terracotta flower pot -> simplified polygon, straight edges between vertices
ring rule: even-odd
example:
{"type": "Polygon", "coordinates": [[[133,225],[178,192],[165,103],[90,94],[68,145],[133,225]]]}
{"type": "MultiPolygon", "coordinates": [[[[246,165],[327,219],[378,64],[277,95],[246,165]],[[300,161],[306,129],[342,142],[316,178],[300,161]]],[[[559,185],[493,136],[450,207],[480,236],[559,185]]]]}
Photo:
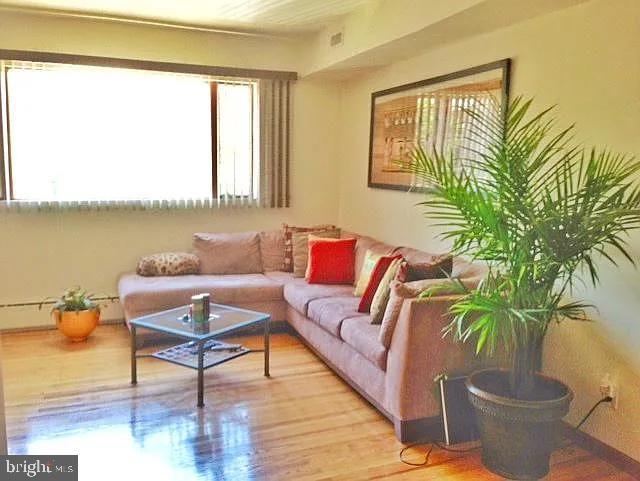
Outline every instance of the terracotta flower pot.
{"type": "Polygon", "coordinates": [[[482,462],[489,470],[506,478],[522,480],[536,480],[545,476],[549,470],[549,459],[556,446],[556,434],[561,418],[567,414],[573,395],[571,389],[559,381],[539,374],[535,378],[536,386],[531,400],[517,400],[508,396],[508,371],[489,369],[473,373],[466,382],[470,401],[475,409],[477,422],[482,444],[482,462]]]}
{"type": "Polygon", "coordinates": [[[97,326],[100,318],[100,309],[93,309],[78,311],[61,311],[56,309],[51,313],[59,330],[73,342],[78,342],[86,340],[88,336],[92,333],[97,326]]]}

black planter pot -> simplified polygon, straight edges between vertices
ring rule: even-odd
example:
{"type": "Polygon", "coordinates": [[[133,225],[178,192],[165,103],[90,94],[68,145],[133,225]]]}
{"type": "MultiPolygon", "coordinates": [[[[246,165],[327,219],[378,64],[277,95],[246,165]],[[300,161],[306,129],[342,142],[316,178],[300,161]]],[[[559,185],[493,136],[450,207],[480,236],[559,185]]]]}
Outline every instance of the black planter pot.
{"type": "Polygon", "coordinates": [[[516,400],[508,397],[509,375],[508,371],[493,369],[488,369],[473,373],[466,381],[470,401],[476,413],[477,423],[482,443],[482,461],[487,469],[506,478],[522,480],[534,480],[544,477],[549,471],[549,458],[555,448],[556,434],[560,419],[567,414],[573,395],[571,389],[559,381],[542,375],[536,375],[536,387],[531,400],[516,400]]]}

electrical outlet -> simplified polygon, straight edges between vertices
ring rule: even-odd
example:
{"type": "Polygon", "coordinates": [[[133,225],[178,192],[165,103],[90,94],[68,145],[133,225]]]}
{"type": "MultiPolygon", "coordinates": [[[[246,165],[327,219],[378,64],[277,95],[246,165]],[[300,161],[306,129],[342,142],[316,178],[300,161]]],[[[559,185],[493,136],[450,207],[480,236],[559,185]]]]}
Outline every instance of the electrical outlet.
{"type": "Polygon", "coordinates": [[[329,41],[330,46],[333,47],[340,45],[343,43],[343,33],[344,32],[340,31],[330,36],[329,41]]]}
{"type": "Polygon", "coordinates": [[[619,393],[609,373],[606,373],[603,377],[600,383],[599,389],[601,394],[603,398],[608,397],[613,398],[609,404],[612,409],[617,409],[618,405],[619,393]]]}

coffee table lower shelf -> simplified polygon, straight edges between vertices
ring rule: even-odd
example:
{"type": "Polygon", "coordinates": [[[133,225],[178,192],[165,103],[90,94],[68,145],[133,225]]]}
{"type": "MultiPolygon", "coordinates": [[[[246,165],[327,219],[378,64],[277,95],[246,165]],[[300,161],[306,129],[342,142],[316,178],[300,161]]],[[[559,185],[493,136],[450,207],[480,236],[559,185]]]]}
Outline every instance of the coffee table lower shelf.
{"type": "MultiPolygon", "coordinates": [[[[198,345],[194,342],[188,342],[158,351],[149,356],[193,369],[199,369],[198,362],[198,345]]],[[[229,349],[229,344],[213,341],[215,342],[205,346],[203,350],[203,362],[202,369],[206,369],[226,362],[252,352],[252,350],[239,345],[237,348],[229,349]]]]}

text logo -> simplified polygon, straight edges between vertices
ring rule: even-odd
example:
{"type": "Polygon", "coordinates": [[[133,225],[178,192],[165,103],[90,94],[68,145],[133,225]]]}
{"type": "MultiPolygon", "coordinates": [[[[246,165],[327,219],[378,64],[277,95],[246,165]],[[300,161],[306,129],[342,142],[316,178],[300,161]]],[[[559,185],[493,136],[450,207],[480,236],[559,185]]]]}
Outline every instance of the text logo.
{"type": "Polygon", "coordinates": [[[0,481],[23,481],[27,480],[60,481],[78,481],[78,455],[5,455],[0,457],[0,481]]]}

